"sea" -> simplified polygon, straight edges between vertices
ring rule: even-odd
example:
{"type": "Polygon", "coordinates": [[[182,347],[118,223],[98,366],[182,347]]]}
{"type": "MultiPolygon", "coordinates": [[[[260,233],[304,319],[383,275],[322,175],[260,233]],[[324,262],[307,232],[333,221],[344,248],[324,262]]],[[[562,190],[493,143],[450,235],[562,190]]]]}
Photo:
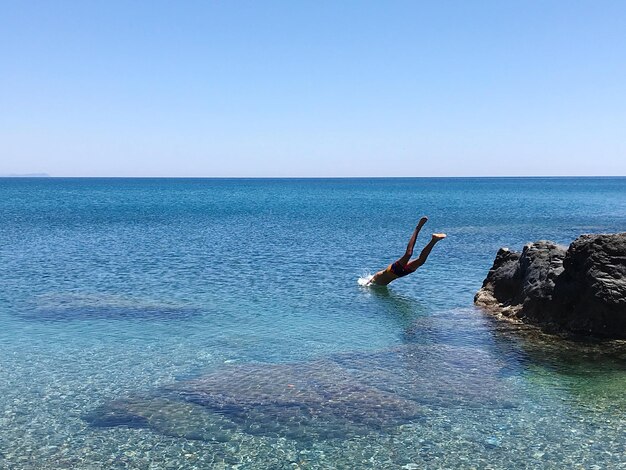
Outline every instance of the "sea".
{"type": "Polygon", "coordinates": [[[626,349],[624,343],[559,337],[494,318],[472,304],[500,246],[520,251],[526,243],[547,239],[566,246],[582,234],[626,231],[626,178],[561,178],[198,179],[52,178],[0,178],[0,469],[245,469],[626,468],[626,349]],[[436,232],[447,233],[421,268],[384,288],[361,286],[357,281],[382,269],[401,256],[420,217],[430,218],[417,239],[415,256],[436,232]]]}

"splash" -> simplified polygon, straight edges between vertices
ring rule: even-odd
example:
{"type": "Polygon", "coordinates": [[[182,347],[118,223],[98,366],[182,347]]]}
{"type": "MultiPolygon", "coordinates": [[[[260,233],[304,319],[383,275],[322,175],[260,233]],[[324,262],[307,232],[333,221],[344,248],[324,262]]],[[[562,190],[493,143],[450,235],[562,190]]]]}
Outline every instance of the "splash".
{"type": "Polygon", "coordinates": [[[373,277],[373,275],[367,275],[365,276],[359,277],[357,281],[358,285],[364,287],[369,286],[371,281],[373,277]]]}

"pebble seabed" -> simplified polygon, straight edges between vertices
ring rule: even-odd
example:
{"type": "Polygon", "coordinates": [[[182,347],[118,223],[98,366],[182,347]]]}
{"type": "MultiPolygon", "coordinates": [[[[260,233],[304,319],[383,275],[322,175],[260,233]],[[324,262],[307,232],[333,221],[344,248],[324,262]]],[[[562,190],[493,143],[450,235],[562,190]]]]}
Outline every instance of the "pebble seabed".
{"type": "MultiPolygon", "coordinates": [[[[526,349],[526,364],[507,369],[507,355],[515,351],[500,351],[501,359],[481,349],[434,345],[429,358],[421,362],[412,383],[422,387],[431,380],[440,391],[419,403],[423,412],[418,419],[379,430],[372,429],[345,437],[324,439],[303,429],[299,439],[288,438],[280,431],[263,433],[263,419],[245,430],[237,426],[230,426],[217,433],[204,435],[201,439],[185,437],[185,432],[164,434],[148,427],[135,428],[131,426],[98,427],[90,425],[84,415],[98,406],[142,390],[148,395],[155,389],[176,382],[181,363],[147,366],[151,352],[145,350],[143,358],[125,354],[112,361],[109,349],[92,349],[88,359],[79,345],[65,351],[63,357],[32,351],[30,358],[18,353],[5,355],[2,368],[3,390],[0,444],[0,469],[189,468],[406,468],[626,468],[623,386],[626,382],[623,345],[618,345],[605,359],[602,348],[592,347],[573,358],[559,340],[534,332],[539,338],[527,338],[523,332],[517,338],[526,349]],[[476,403],[476,390],[460,390],[464,377],[451,377],[451,370],[467,370],[468,377],[485,362],[479,374],[494,372],[497,382],[485,384],[484,395],[498,399],[510,394],[511,403],[503,406],[476,403]],[[72,358],[83,354],[78,367],[72,368],[72,358]],[[449,402],[443,399],[447,385],[453,398],[449,402]],[[94,364],[91,373],[85,373],[84,361],[94,364]],[[30,387],[17,386],[16,380],[29,380],[30,387]],[[95,366],[105,362],[111,365],[109,369],[95,366]],[[256,425],[261,432],[249,433],[256,425]],[[154,382],[156,367],[160,378],[154,382]]],[[[474,312],[457,312],[451,323],[480,315],[474,312]]],[[[499,326],[505,339],[520,333],[507,331],[516,327],[503,323],[499,326]]],[[[477,381],[467,386],[476,389],[477,381]]]]}
{"type": "Polygon", "coordinates": [[[625,468],[622,430],[605,428],[585,437],[581,437],[585,423],[579,422],[579,428],[571,428],[572,438],[565,442],[549,441],[539,444],[528,443],[528,434],[534,431],[546,435],[551,434],[549,419],[544,417],[531,424],[523,417],[512,415],[505,420],[497,413],[489,419],[482,413],[465,413],[465,419],[475,418],[477,425],[472,432],[460,429],[458,419],[446,413],[432,412],[428,424],[402,425],[393,433],[381,435],[373,434],[335,443],[315,442],[306,445],[281,438],[269,438],[239,434],[226,443],[176,439],[158,435],[146,430],[116,428],[103,431],[86,431],[57,441],[49,433],[45,436],[29,435],[17,442],[3,455],[2,468],[34,468],[47,469],[70,468],[92,469],[107,468],[185,468],[192,469],[215,468],[410,468],[625,468]]]}

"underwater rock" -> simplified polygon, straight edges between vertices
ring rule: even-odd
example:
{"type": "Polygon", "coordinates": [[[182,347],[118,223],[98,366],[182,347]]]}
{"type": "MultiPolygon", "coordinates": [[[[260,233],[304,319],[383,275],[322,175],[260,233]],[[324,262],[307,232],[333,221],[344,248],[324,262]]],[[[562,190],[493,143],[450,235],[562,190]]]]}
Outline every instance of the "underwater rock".
{"type": "Polygon", "coordinates": [[[525,382],[531,384],[530,391],[539,400],[544,400],[547,389],[555,389],[560,392],[567,391],[566,399],[570,406],[577,407],[582,415],[590,410],[600,410],[620,416],[626,412],[626,341],[601,339],[590,337],[565,337],[546,334],[536,327],[518,322],[493,322],[489,331],[493,337],[494,356],[516,358],[510,362],[510,371],[512,376],[523,376],[525,382]]]}
{"type": "Polygon", "coordinates": [[[198,379],[173,385],[168,388],[185,401],[204,406],[227,417],[252,434],[264,434],[271,433],[297,438],[303,433],[326,438],[357,434],[405,423],[422,415],[422,409],[415,402],[365,384],[357,380],[343,369],[329,362],[319,361],[305,364],[252,364],[233,367],[221,370],[198,379]]]}
{"type": "Polygon", "coordinates": [[[501,365],[476,349],[445,347],[438,345],[410,345],[373,353],[342,354],[327,359],[295,364],[248,364],[228,366],[192,380],[180,381],[155,391],[152,395],[119,399],[105,404],[83,417],[94,426],[123,426],[149,428],[162,434],[205,440],[226,440],[234,429],[250,434],[304,440],[347,438],[380,431],[391,432],[395,427],[424,418],[431,407],[471,406],[486,402],[492,406],[511,407],[510,393],[499,376],[501,365]]]}
{"type": "Polygon", "coordinates": [[[87,421],[94,427],[107,427],[124,426],[132,428],[149,428],[168,436],[199,440],[224,442],[229,440],[228,431],[236,427],[233,423],[218,414],[208,412],[204,407],[181,401],[164,398],[152,397],[130,397],[109,402],[104,406],[97,408],[83,417],[87,421]]]}
{"type": "Polygon", "coordinates": [[[91,294],[51,293],[38,296],[29,307],[17,314],[22,318],[33,321],[72,321],[98,318],[117,319],[137,319],[184,320],[201,312],[197,307],[183,303],[145,299],[124,296],[103,294],[91,294]]]}
{"type": "Polygon", "coordinates": [[[344,353],[332,358],[362,382],[413,401],[428,408],[439,407],[464,407],[481,408],[488,405],[493,408],[515,408],[516,404],[511,398],[510,389],[501,381],[502,371],[508,367],[508,363],[481,349],[476,348],[439,344],[433,345],[414,344],[371,353],[344,353]]]}
{"type": "Polygon", "coordinates": [[[541,241],[526,245],[521,253],[512,252],[505,248],[499,250],[493,265],[474,300],[476,304],[494,313],[526,322],[554,328],[563,331],[620,339],[626,338],[626,232],[617,234],[584,235],[576,239],[567,250],[551,242],[541,241]]]}
{"type": "Polygon", "coordinates": [[[103,427],[120,426],[148,428],[164,434],[194,439],[215,440],[215,433],[227,436],[230,429],[237,428],[247,433],[278,437],[326,439],[350,437],[408,422],[422,415],[422,409],[414,402],[360,383],[331,363],[313,363],[309,364],[253,364],[228,367],[195,380],[179,382],[156,392],[155,396],[135,397],[116,400],[99,407],[84,417],[91,425],[103,427]]]}

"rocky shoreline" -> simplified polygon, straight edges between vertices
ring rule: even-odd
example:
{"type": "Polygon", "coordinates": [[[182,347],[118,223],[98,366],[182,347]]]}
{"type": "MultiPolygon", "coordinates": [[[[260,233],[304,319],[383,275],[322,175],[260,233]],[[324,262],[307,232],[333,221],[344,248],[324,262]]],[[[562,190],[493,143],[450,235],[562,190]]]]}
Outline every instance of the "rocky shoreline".
{"type": "Polygon", "coordinates": [[[626,339],[626,233],[615,234],[581,235],[567,248],[548,241],[539,241],[526,245],[520,253],[502,247],[498,252],[492,267],[474,299],[475,304],[494,314],[518,321],[536,325],[556,331],[618,339],[626,339]]]}

